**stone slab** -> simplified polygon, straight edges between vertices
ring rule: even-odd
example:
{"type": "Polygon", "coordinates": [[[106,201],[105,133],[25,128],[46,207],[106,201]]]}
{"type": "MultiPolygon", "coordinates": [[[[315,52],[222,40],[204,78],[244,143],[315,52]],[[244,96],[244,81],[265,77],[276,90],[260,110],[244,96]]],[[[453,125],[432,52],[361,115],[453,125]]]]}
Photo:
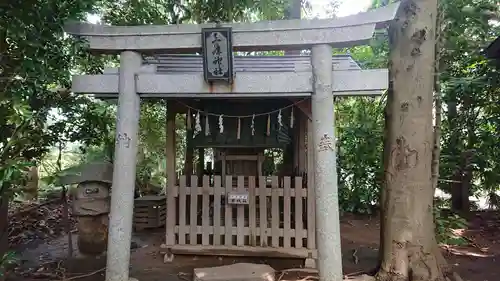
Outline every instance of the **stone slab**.
{"type": "Polygon", "coordinates": [[[263,264],[241,263],[238,263],[230,265],[216,267],[204,268],[198,268],[194,269],[193,280],[196,281],[275,281],[275,270],[268,265],[263,264]]]}

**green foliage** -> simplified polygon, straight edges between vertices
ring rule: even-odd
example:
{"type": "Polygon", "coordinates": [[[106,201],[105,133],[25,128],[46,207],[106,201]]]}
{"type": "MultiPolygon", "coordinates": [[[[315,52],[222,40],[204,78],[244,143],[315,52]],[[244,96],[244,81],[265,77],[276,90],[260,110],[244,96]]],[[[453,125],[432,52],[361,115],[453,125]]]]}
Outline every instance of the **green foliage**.
{"type": "Polygon", "coordinates": [[[189,22],[194,23],[216,22],[251,21],[266,19],[279,19],[283,18],[285,8],[289,5],[291,0],[275,0],[253,1],[248,0],[232,1],[217,1],[211,0],[207,1],[191,0],[182,2],[178,1],[162,0],[145,0],[139,1],[128,0],[124,1],[103,1],[98,10],[103,22],[121,25],[154,24],[176,24],[189,22]]]}
{"type": "Polygon", "coordinates": [[[23,180],[26,173],[28,167],[29,167],[33,164],[28,162],[23,162],[19,160],[9,160],[5,162],[0,166],[0,196],[4,197],[5,195],[9,198],[20,190],[17,189],[22,179],[23,180]]]}
{"type": "Polygon", "coordinates": [[[207,1],[187,1],[187,7],[188,14],[193,22],[199,23],[221,21],[231,22],[232,21],[252,21],[266,19],[271,20],[282,19],[286,8],[290,5],[291,0],[272,0],[256,1],[252,0],[238,1],[221,1],[209,0],[207,1]]]}
{"type": "Polygon", "coordinates": [[[442,244],[462,246],[468,244],[468,241],[463,237],[459,235],[453,233],[453,230],[460,229],[464,229],[467,227],[467,223],[465,219],[457,215],[453,215],[449,217],[443,217],[439,216],[435,218],[436,233],[437,241],[442,244]]]}
{"type": "Polygon", "coordinates": [[[439,205],[434,207],[434,214],[435,228],[436,238],[439,243],[450,245],[467,245],[468,241],[463,237],[453,232],[457,230],[462,230],[467,228],[467,223],[465,219],[455,214],[443,215],[442,210],[439,205]]]}
{"type": "Polygon", "coordinates": [[[383,117],[383,111],[384,107],[379,98],[346,98],[336,104],[336,126],[339,137],[338,146],[338,174],[340,186],[339,189],[339,201],[343,210],[347,212],[368,213],[372,213],[373,209],[377,204],[381,186],[380,177],[382,165],[383,131],[384,120],[383,117]]]}
{"type": "MultiPolygon", "coordinates": [[[[491,18],[499,14],[499,8],[494,0],[480,0],[472,2],[464,0],[446,0],[440,2],[441,13],[439,38],[442,42],[438,57],[440,67],[439,80],[444,103],[442,133],[442,150],[440,170],[440,188],[450,193],[450,183],[457,171],[464,168],[462,155],[465,150],[474,149],[475,155],[472,162],[473,178],[470,184],[472,194],[487,193],[493,203],[500,188],[500,179],[499,172],[500,146],[496,145],[500,130],[500,74],[485,60],[481,49],[500,34],[500,26],[492,23],[491,18]],[[450,111],[451,107],[457,111],[450,111]]],[[[381,172],[382,155],[381,151],[383,120],[382,104],[377,110],[373,110],[378,101],[369,102],[349,99],[341,99],[336,106],[338,123],[336,125],[339,136],[339,165],[340,200],[342,208],[346,211],[365,212],[377,204],[381,181],[377,179],[377,172],[381,172]]],[[[369,46],[362,46],[346,49],[334,50],[338,54],[348,53],[364,68],[378,68],[387,67],[388,43],[386,32],[380,31],[369,46]]],[[[371,6],[378,7],[394,1],[374,0],[371,6]]]]}
{"type": "Polygon", "coordinates": [[[435,227],[435,232],[438,243],[449,245],[455,245],[459,246],[468,244],[467,239],[460,235],[462,230],[465,230],[467,227],[467,223],[466,219],[450,211],[450,199],[435,198],[433,208],[433,215],[435,227]]]}
{"type": "Polygon", "coordinates": [[[83,19],[86,13],[92,11],[94,1],[48,1],[22,3],[12,3],[3,5],[0,17],[0,51],[2,55],[0,71],[0,169],[2,176],[2,190],[7,192],[6,187],[14,187],[23,176],[25,163],[40,159],[54,145],[60,141],[60,136],[71,126],[73,130],[78,130],[77,126],[72,126],[64,122],[50,120],[52,110],[57,108],[74,112],[73,105],[83,103],[83,99],[78,100],[66,91],[57,90],[71,85],[69,71],[72,63],[73,41],[64,37],[61,27],[66,20],[78,20],[83,19]]]}
{"type": "MultiPolygon", "coordinates": [[[[443,13],[442,26],[442,35],[443,47],[440,51],[439,55],[441,67],[440,80],[443,96],[443,101],[448,105],[444,109],[444,115],[442,130],[442,164],[440,168],[441,178],[451,179],[458,170],[464,169],[462,155],[464,151],[471,150],[476,151],[472,163],[474,174],[472,181],[468,183],[472,189],[471,194],[486,190],[493,192],[498,191],[500,187],[500,178],[498,174],[499,165],[500,147],[496,145],[500,128],[500,121],[499,117],[500,109],[500,74],[487,62],[482,53],[482,48],[500,34],[500,26],[492,24],[491,17],[500,11],[496,1],[486,0],[480,0],[472,2],[463,0],[448,0],[441,3],[441,9],[443,13]]],[[[449,191],[451,186],[446,183],[441,183],[440,188],[449,191]]]]}
{"type": "MultiPolygon", "coordinates": [[[[43,167],[46,186],[54,187],[58,171],[87,162],[113,159],[115,132],[115,106],[108,102],[98,101],[90,97],[74,95],[68,91],[71,73],[100,73],[104,67],[117,64],[116,56],[90,56],[84,43],[64,36],[61,27],[66,20],[83,20],[90,13],[99,15],[104,23],[128,25],[137,24],[174,24],[184,22],[243,21],[282,18],[290,0],[242,1],[207,1],[131,0],[119,1],[69,0],[46,0],[26,2],[6,2],[0,15],[0,170],[0,186],[3,191],[14,192],[24,176],[25,167],[33,162],[43,167]],[[65,162],[58,168],[54,167],[55,156],[50,149],[63,144],[65,162]],[[70,142],[77,145],[68,149],[70,142]]],[[[500,189],[500,147],[498,143],[500,128],[500,76],[481,54],[482,48],[499,35],[499,26],[492,25],[491,17],[499,12],[496,0],[440,0],[443,14],[440,39],[444,42],[438,56],[440,64],[439,80],[445,105],[442,132],[441,178],[450,180],[461,164],[460,156],[463,151],[473,148],[476,152],[473,163],[473,191],[481,191],[493,194],[500,189]]],[[[378,204],[382,173],[383,116],[384,100],[368,98],[344,98],[336,103],[339,160],[340,203],[344,211],[370,213],[378,204]]],[[[165,177],[165,103],[156,101],[142,104],[139,139],[138,180],[161,185],[165,177]]],[[[334,51],[341,54],[350,53],[362,68],[386,68],[388,51],[386,33],[380,31],[370,45],[334,51]]],[[[464,220],[454,217],[445,218],[436,213],[436,226],[440,241],[450,241],[449,228],[458,228],[464,220]]],[[[186,132],[177,128],[177,167],[182,170],[183,164],[186,132]]],[[[178,128],[182,128],[186,120],[180,115],[176,121],[178,128]]],[[[373,6],[380,6],[390,1],[374,0],[373,6]]],[[[443,180],[439,188],[449,191],[449,185],[443,180]]]]}
{"type": "MultiPolygon", "coordinates": [[[[88,14],[99,14],[105,22],[125,24],[161,24],[188,21],[203,22],[217,18],[223,20],[239,19],[247,15],[265,15],[270,17],[284,9],[282,1],[238,1],[229,3],[198,1],[181,2],[177,1],[127,1],[67,0],[28,1],[2,3],[0,18],[0,196],[12,195],[24,179],[26,167],[32,164],[50,166],[43,178],[47,187],[57,185],[57,178],[63,167],[59,156],[55,168],[47,163],[51,149],[57,145],[61,151],[69,144],[76,143],[82,148],[83,156],[72,159],[73,163],[65,163],[69,166],[92,160],[113,158],[115,113],[112,105],[84,96],[76,96],[69,91],[71,74],[83,72],[89,74],[101,72],[104,66],[116,63],[116,57],[110,56],[95,57],[90,55],[82,42],[66,36],[61,29],[65,22],[72,20],[83,21],[88,14]]],[[[164,161],[159,156],[164,150],[164,112],[159,105],[146,105],[141,121],[141,157],[139,173],[143,178],[164,174],[164,161]],[[162,171],[156,174],[151,170],[162,171]]],[[[0,262],[1,267],[11,260],[8,253],[0,262]]]]}
{"type": "Polygon", "coordinates": [[[4,276],[5,272],[7,267],[16,263],[18,260],[16,257],[14,252],[10,251],[7,252],[2,254],[1,258],[0,259],[0,277],[4,276]]]}
{"type": "Polygon", "coordinates": [[[163,186],[165,184],[166,172],[165,154],[166,132],[165,126],[166,122],[166,108],[165,103],[145,103],[141,105],[141,113],[139,139],[140,144],[139,149],[137,165],[138,169],[138,181],[146,183],[150,183],[163,186]]]}
{"type": "MultiPolygon", "coordinates": [[[[338,151],[339,202],[343,211],[367,214],[371,214],[378,206],[382,179],[383,165],[382,161],[385,97],[379,98],[358,97],[348,98],[342,98],[336,101],[336,128],[339,139],[337,144],[338,151]]],[[[388,61],[388,46],[385,34],[382,32],[376,36],[369,46],[359,46],[347,49],[338,49],[333,52],[339,54],[349,53],[358,64],[364,69],[377,68],[385,68],[388,61]]]]}

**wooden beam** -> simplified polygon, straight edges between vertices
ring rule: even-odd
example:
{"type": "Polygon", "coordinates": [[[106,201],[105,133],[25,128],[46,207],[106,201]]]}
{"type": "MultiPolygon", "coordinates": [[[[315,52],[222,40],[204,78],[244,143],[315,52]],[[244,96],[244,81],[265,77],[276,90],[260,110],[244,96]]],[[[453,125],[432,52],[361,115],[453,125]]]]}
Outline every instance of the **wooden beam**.
{"type": "MultiPolygon", "coordinates": [[[[187,177],[188,184],[192,184],[190,180],[192,179],[190,177],[193,173],[193,167],[194,151],[193,142],[194,124],[191,124],[192,127],[188,129],[186,124],[186,128],[185,143],[186,143],[185,150],[184,172],[184,173],[187,177]]],[[[187,117],[186,119],[186,123],[187,122],[187,117]]]]}
{"type": "Polygon", "coordinates": [[[205,163],[204,159],[205,153],[205,148],[201,147],[200,146],[197,150],[198,157],[197,168],[198,182],[198,186],[203,186],[202,183],[205,167],[205,163]]]}
{"type": "MultiPolygon", "coordinates": [[[[267,22],[222,24],[222,26],[230,26],[233,30],[233,46],[235,51],[283,50],[288,48],[293,49],[305,49],[316,44],[330,44],[336,47],[348,47],[367,43],[372,37],[376,27],[383,25],[394,19],[399,6],[399,2],[366,12],[341,18],[318,20],[284,20],[267,22]]],[[[197,52],[201,50],[201,29],[207,27],[215,27],[215,23],[202,25],[194,24],[168,25],[160,26],[149,25],[137,26],[116,26],[98,25],[83,23],[67,23],[64,29],[67,33],[88,39],[90,50],[102,53],[118,53],[125,50],[134,50],[142,52],[152,52],[165,51],[170,53],[175,52],[197,52]]]]}
{"type": "Polygon", "coordinates": [[[310,100],[306,100],[306,101],[298,103],[296,104],[297,108],[299,108],[302,113],[308,118],[306,119],[312,120],[312,115],[311,102],[310,100]]]}
{"type": "MultiPolygon", "coordinates": [[[[302,96],[309,96],[312,91],[312,74],[308,72],[299,72],[295,73],[238,73],[234,83],[230,85],[222,84],[210,85],[205,82],[202,73],[170,74],[152,74],[146,73],[137,75],[137,91],[143,98],[160,98],[169,97],[173,98],[204,97],[218,98],[223,97],[267,97],[274,96],[279,97],[302,96]]],[[[337,95],[355,95],[357,91],[362,95],[370,95],[377,96],[388,87],[388,69],[374,69],[367,70],[332,71],[334,84],[332,89],[334,93],[345,93],[337,95]]],[[[104,74],[102,75],[82,75],[73,77],[72,92],[77,93],[84,93],[105,94],[101,96],[110,96],[117,95],[118,89],[118,74],[104,74]]]]}
{"type": "Polygon", "coordinates": [[[227,246],[223,245],[219,246],[205,245],[176,245],[172,246],[168,246],[165,248],[173,254],[184,255],[211,255],[228,256],[261,257],[284,258],[309,258],[307,257],[317,258],[317,252],[315,249],[301,248],[286,248],[264,247],[240,246],[227,246]]]}
{"type": "Polygon", "coordinates": [[[307,139],[306,143],[307,171],[307,217],[311,219],[307,219],[307,238],[307,249],[316,249],[316,216],[315,189],[316,189],[315,185],[314,176],[315,162],[313,150],[313,139],[314,135],[312,125],[312,121],[310,118],[307,122],[307,139]]]}
{"type": "Polygon", "coordinates": [[[302,175],[301,176],[306,172],[307,168],[306,149],[306,145],[305,141],[307,133],[307,129],[308,117],[303,114],[299,114],[300,117],[299,117],[297,121],[297,125],[299,125],[298,140],[298,163],[299,175],[302,175]]]}

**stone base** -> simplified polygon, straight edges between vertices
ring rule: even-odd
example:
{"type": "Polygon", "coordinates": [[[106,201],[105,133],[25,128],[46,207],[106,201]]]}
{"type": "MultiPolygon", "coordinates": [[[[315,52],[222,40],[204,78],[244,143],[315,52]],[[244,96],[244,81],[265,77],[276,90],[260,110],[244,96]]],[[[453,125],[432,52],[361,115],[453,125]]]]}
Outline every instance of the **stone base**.
{"type": "Polygon", "coordinates": [[[97,256],[105,252],[107,247],[108,226],[107,223],[107,215],[102,215],[100,216],[85,216],[77,217],[78,238],[77,243],[79,252],[84,255],[97,256]]]}
{"type": "Polygon", "coordinates": [[[166,253],[164,256],[164,263],[169,263],[173,261],[174,259],[174,254],[170,253],[166,253]]]}
{"type": "Polygon", "coordinates": [[[317,259],[310,258],[306,258],[304,264],[304,268],[317,269],[316,260],[317,259]]]}
{"type": "Polygon", "coordinates": [[[261,264],[241,263],[236,264],[230,265],[217,267],[205,268],[198,268],[194,269],[194,273],[193,278],[194,281],[275,281],[275,270],[268,265],[261,264]]]}

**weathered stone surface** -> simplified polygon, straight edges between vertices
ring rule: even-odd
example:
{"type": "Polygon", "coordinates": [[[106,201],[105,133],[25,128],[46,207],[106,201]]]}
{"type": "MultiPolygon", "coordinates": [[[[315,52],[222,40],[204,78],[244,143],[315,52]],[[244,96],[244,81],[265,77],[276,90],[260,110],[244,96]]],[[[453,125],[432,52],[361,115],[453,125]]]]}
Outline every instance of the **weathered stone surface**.
{"type": "Polygon", "coordinates": [[[59,178],[59,183],[63,185],[77,184],[88,181],[96,181],[111,184],[112,180],[113,170],[113,163],[105,161],[103,162],[99,162],[87,163],[74,168],[67,169],[62,171],[63,175],[59,178]]]}
{"type": "Polygon", "coordinates": [[[95,181],[89,181],[78,184],[75,194],[73,205],[73,215],[78,216],[92,216],[107,215],[110,211],[110,198],[109,196],[110,192],[110,188],[108,183],[101,182],[95,181]]]}
{"type": "Polygon", "coordinates": [[[275,270],[268,265],[262,264],[238,263],[231,265],[217,267],[205,268],[198,268],[194,269],[193,281],[197,281],[264,281],[275,281],[275,270]]]}
{"type": "Polygon", "coordinates": [[[108,215],[101,215],[99,216],[83,216],[77,217],[78,238],[77,242],[78,248],[80,253],[84,255],[95,256],[102,254],[106,250],[107,246],[108,226],[108,215]]]}

